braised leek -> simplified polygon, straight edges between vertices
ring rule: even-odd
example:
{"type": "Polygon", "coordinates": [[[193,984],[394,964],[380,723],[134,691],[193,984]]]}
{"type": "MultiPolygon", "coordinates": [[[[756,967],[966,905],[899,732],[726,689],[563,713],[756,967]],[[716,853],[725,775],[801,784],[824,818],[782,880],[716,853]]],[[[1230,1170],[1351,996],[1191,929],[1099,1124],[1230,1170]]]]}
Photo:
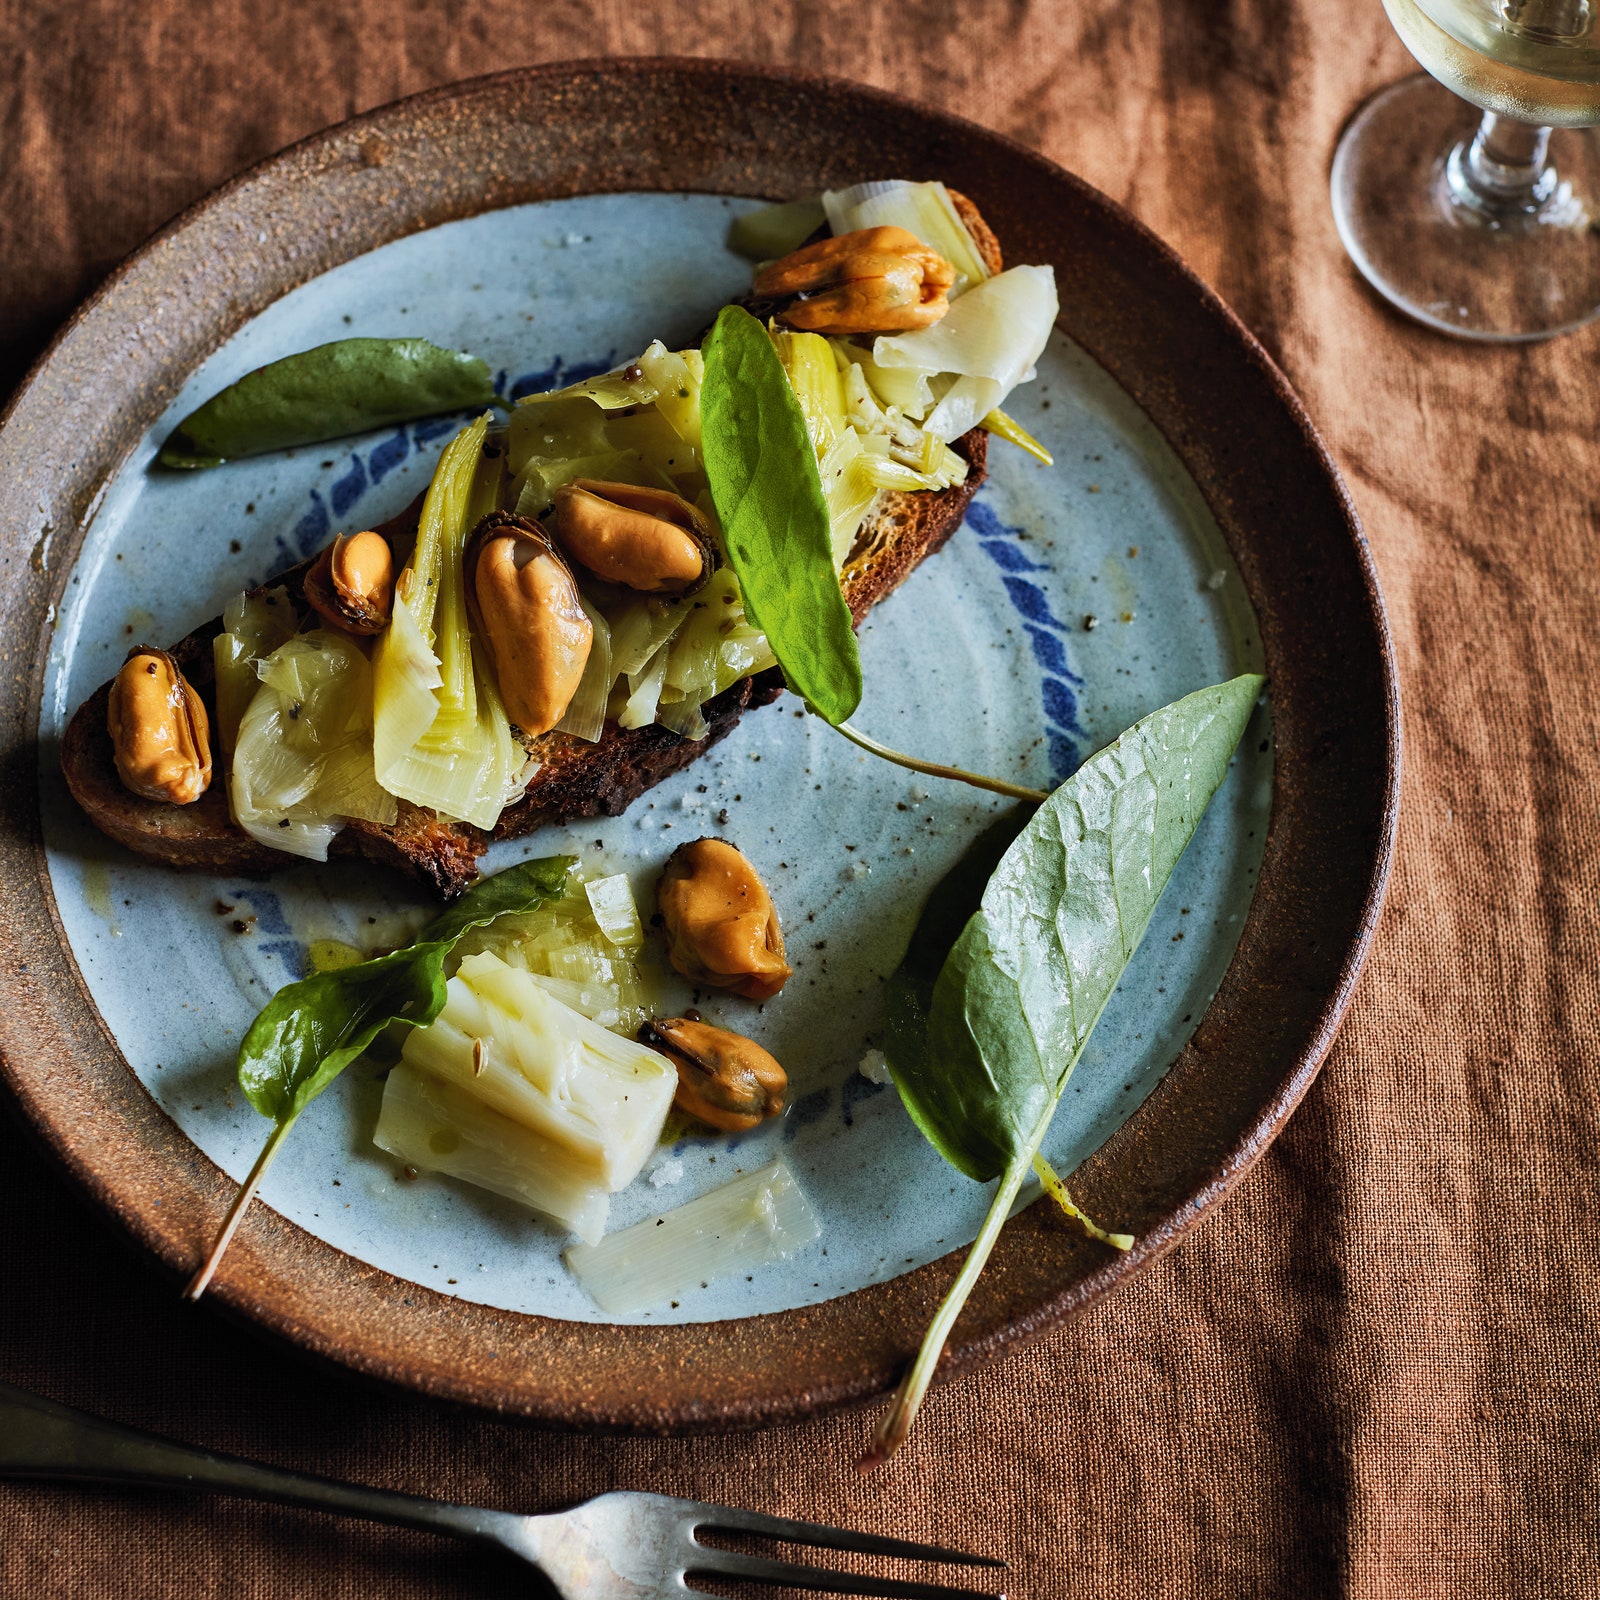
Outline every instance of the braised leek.
{"type": "Polygon", "coordinates": [[[445,1007],[429,1026],[411,1031],[402,1050],[406,1065],[450,1085],[563,1150],[566,1160],[601,1197],[630,1183],[654,1148],[675,1091],[677,1073],[663,1056],[601,1027],[559,1001],[528,972],[509,964],[490,951],[467,956],[449,983],[445,1007]]]}
{"type": "Polygon", "coordinates": [[[256,665],[295,634],[299,622],[286,588],[279,586],[262,594],[240,593],[228,602],[223,612],[223,630],[213,642],[217,717],[214,725],[222,751],[231,754],[235,747],[239,726],[259,684],[256,665]]]}
{"type": "Polygon", "coordinates": [[[328,845],[347,820],[357,819],[392,825],[397,817],[396,800],[379,786],[373,765],[371,671],[360,646],[349,636],[330,630],[317,630],[288,640],[257,665],[258,687],[240,723],[229,779],[230,810],[235,822],[255,839],[275,849],[316,861],[326,860],[328,845]]]}
{"type": "Polygon", "coordinates": [[[425,499],[413,556],[397,583],[393,616],[374,653],[375,760],[379,783],[391,794],[486,829],[492,828],[527,776],[527,754],[513,735],[504,706],[486,664],[473,654],[462,571],[462,551],[473,526],[500,501],[503,473],[498,453],[484,451],[487,415],[460,432],[444,452],[425,499]]]}

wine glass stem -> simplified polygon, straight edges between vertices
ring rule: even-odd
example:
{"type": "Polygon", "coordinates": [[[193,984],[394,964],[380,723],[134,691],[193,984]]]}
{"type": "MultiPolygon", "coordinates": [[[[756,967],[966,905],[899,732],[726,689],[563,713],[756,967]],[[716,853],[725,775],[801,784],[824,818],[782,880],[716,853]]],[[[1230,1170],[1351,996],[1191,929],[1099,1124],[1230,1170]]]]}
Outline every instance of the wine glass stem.
{"type": "Polygon", "coordinates": [[[1535,212],[1550,198],[1558,177],[1547,156],[1551,129],[1520,122],[1493,112],[1485,112],[1471,144],[1458,146],[1448,159],[1447,178],[1452,200],[1482,212],[1500,215],[1535,212]]]}

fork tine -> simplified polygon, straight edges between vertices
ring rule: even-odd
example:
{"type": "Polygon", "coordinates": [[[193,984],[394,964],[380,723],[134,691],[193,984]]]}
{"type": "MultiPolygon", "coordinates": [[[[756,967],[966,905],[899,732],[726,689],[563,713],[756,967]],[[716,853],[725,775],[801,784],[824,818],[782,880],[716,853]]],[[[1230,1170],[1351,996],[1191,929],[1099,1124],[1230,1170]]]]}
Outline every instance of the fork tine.
{"type": "Polygon", "coordinates": [[[705,1503],[695,1503],[696,1527],[726,1532],[744,1532],[824,1548],[945,1563],[998,1567],[1007,1565],[1002,1559],[916,1542],[705,1503]]]}
{"type": "Polygon", "coordinates": [[[741,1579],[757,1583],[776,1584],[829,1593],[890,1597],[891,1600],[1006,1600],[1003,1595],[960,1587],[803,1565],[701,1546],[695,1558],[687,1564],[685,1576],[699,1575],[741,1579]]]}

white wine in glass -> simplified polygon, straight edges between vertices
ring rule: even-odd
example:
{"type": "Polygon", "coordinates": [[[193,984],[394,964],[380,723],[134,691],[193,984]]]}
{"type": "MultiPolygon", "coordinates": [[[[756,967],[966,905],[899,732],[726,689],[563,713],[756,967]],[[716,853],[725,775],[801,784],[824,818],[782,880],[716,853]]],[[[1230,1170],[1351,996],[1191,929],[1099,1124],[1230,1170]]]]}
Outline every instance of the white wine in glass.
{"type": "Polygon", "coordinates": [[[1413,55],[1429,72],[1457,94],[1488,111],[1536,126],[1576,127],[1600,124],[1600,39],[1595,35],[1596,8],[1587,0],[1557,4],[1510,3],[1506,0],[1383,0],[1391,21],[1413,55]]]}
{"type": "Polygon", "coordinates": [[[1335,157],[1332,200],[1342,239],[1363,274],[1392,303],[1440,331],[1485,340],[1536,340],[1581,325],[1600,312],[1600,145],[1591,129],[1600,123],[1600,0],[1382,0],[1404,43],[1432,76],[1395,84],[1367,103],[1350,122],[1335,157]]]}

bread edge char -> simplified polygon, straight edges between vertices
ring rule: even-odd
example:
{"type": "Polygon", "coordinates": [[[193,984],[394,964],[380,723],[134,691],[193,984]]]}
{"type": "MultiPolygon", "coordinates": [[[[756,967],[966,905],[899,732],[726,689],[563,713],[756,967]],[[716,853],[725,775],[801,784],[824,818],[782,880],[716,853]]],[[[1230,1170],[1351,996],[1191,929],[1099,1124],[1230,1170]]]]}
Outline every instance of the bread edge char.
{"type": "MultiPolygon", "coordinates": [[[[699,741],[686,740],[657,724],[629,730],[609,721],[596,744],[553,733],[536,742],[533,753],[543,762],[524,797],[504,812],[491,835],[401,800],[395,825],[349,822],[330,843],[330,857],[361,856],[411,873],[451,899],[477,878],[477,861],[492,839],[521,838],[551,824],[622,812],[645,791],[683,768],[730,733],[745,711],[772,702],[785,688],[780,671],[771,669],[735,685],[702,707],[709,733],[699,741]]],[[[200,801],[182,807],[143,799],[124,788],[116,771],[106,715],[111,684],[106,682],[83,703],[68,723],[60,751],[63,774],[74,799],[99,830],[138,855],[166,865],[221,875],[258,875],[291,867],[298,859],[260,844],[232,823],[219,758],[217,777],[200,801]]],[[[964,483],[939,491],[885,493],[840,581],[856,624],[953,535],[986,475],[987,435],[976,428],[953,443],[970,467],[964,483]]],[[[215,718],[212,642],[223,626],[216,617],[170,649],[215,718]]],[[[409,554],[421,505],[421,497],[378,530],[395,550],[397,568],[409,554]]],[[[303,615],[307,560],[254,591],[284,585],[303,615]]]]}

